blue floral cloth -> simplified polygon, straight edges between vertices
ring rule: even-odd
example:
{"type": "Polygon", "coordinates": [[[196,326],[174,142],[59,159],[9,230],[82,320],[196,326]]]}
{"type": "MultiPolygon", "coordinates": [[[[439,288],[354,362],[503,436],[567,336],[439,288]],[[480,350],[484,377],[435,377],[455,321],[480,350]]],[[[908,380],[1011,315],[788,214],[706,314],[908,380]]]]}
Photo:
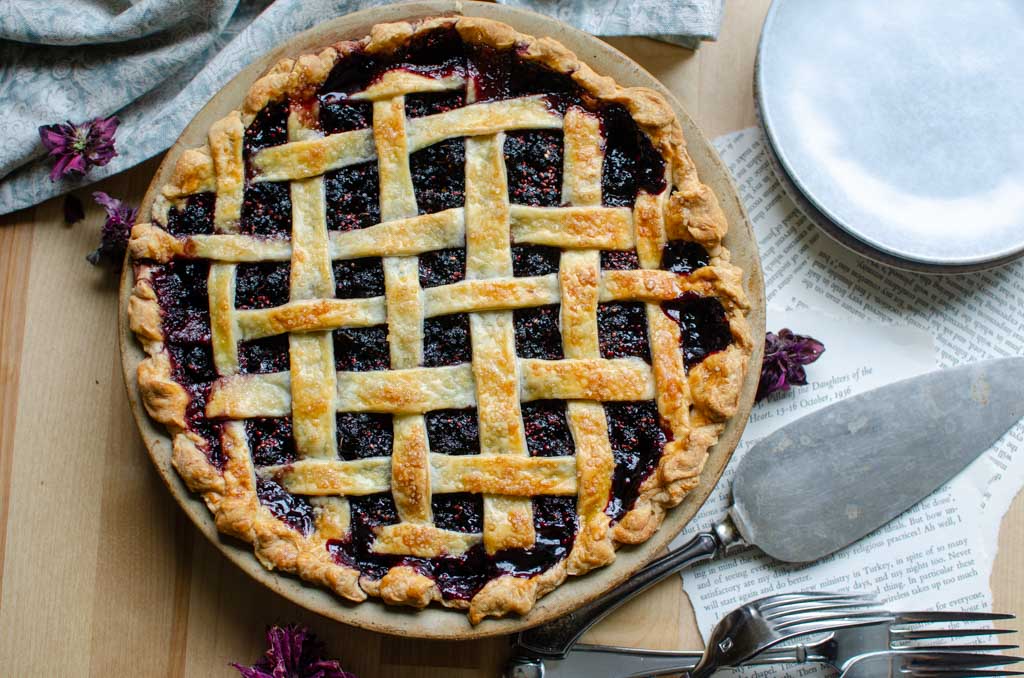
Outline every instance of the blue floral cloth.
{"type": "MultiPolygon", "coordinates": [[[[201,106],[242,68],[283,40],[328,19],[384,2],[377,0],[80,0],[71,3],[49,0],[8,0],[0,3],[0,165],[0,215],[27,207],[132,167],[168,148],[201,106]],[[50,160],[46,159],[37,130],[40,125],[105,117],[116,113],[122,122],[117,134],[118,155],[107,166],[95,168],[84,178],[49,181],[50,160]]],[[[582,0],[498,0],[508,4],[549,14],[596,35],[649,35],[694,48],[700,39],[716,38],[724,0],[612,0],[605,2],[582,0]]]]}

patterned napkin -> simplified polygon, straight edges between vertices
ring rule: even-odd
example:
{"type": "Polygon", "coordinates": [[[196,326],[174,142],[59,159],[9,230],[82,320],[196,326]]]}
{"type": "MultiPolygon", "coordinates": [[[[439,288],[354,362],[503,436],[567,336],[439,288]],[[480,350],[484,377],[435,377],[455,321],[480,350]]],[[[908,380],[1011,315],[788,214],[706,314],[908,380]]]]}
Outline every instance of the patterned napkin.
{"type": "MultiPolygon", "coordinates": [[[[243,67],[281,41],[324,20],[384,2],[380,0],[170,0],[98,0],[70,3],[47,0],[8,0],[0,4],[0,143],[0,215],[26,207],[125,170],[167,149],[202,105],[243,67]],[[37,129],[40,125],[105,117],[117,113],[121,123],[116,135],[118,156],[105,166],[94,168],[85,179],[49,181],[50,162],[46,160],[37,129]]],[[[502,3],[545,13],[595,35],[647,35],[695,49],[700,40],[717,37],[725,0],[607,0],[498,0],[502,3]]]]}

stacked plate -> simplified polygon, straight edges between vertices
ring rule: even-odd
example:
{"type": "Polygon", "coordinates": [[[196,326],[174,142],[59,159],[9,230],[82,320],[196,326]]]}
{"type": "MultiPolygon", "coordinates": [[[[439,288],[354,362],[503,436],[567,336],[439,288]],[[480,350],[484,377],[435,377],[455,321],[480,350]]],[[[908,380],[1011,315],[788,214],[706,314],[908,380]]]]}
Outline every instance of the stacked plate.
{"type": "Polygon", "coordinates": [[[1014,0],[962,3],[909,0],[885,3],[874,0],[776,0],[765,19],[755,76],[755,96],[761,120],[780,181],[797,204],[832,237],[865,256],[899,268],[938,273],[956,273],[997,266],[1024,255],[1024,66],[1024,5],[1014,0]]]}

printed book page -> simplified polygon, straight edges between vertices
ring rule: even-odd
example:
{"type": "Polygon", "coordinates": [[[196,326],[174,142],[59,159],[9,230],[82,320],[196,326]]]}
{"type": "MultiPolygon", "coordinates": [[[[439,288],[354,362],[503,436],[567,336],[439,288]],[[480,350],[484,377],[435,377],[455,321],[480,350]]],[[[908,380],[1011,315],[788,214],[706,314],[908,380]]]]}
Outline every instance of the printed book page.
{"type": "MultiPolygon", "coordinates": [[[[991,560],[975,527],[980,492],[966,479],[959,477],[903,515],[857,543],[812,565],[779,563],[752,547],[722,559],[697,566],[683,573],[683,585],[693,604],[702,635],[706,638],[712,626],[728,612],[750,600],[774,594],[808,590],[871,592],[893,609],[986,609],[992,605],[988,582],[991,560]]],[[[826,345],[826,352],[808,368],[808,385],[772,396],[754,407],[745,433],[718,487],[674,546],[685,542],[695,532],[708,529],[725,514],[731,499],[729,490],[736,465],[755,443],[785,424],[839,400],[899,380],[934,370],[936,352],[931,336],[922,330],[860,320],[842,320],[821,311],[799,310],[768,309],[771,322],[815,337],[826,345]]],[[[807,668],[758,667],[756,676],[816,676],[807,668]]],[[[752,668],[739,675],[755,675],[752,668]]]]}
{"type": "MultiPolygon", "coordinates": [[[[837,400],[930,370],[993,357],[1024,354],[1024,262],[993,271],[955,277],[937,278],[893,270],[859,257],[833,242],[796,209],[777,183],[764,152],[760,130],[749,129],[716,139],[716,146],[732,172],[759,241],[769,303],[768,326],[773,332],[785,327],[823,341],[827,352],[808,368],[809,385],[775,395],[755,407],[743,437],[720,484],[676,546],[721,518],[728,507],[730,481],[736,464],[753,444],[783,425],[837,400]]],[[[900,517],[850,547],[809,566],[779,563],[752,548],[684,572],[683,581],[704,638],[721,617],[746,601],[774,593],[819,589],[873,592],[893,609],[991,609],[989,579],[1001,518],[1024,481],[1020,468],[1024,443],[1024,425],[1019,424],[988,453],[943,488],[900,517]]],[[[823,669],[762,667],[743,671],[738,675],[786,677],[828,675],[823,669]]]]}
{"type": "MultiPolygon", "coordinates": [[[[769,305],[787,308],[811,308],[831,312],[838,317],[863,319],[915,327],[931,333],[938,349],[937,366],[945,367],[997,357],[1024,356],[1024,259],[993,270],[953,276],[934,276],[896,270],[854,254],[832,240],[807,219],[786,196],[772,172],[760,129],[751,128],[715,139],[715,144],[733,175],[754,227],[761,253],[769,305]]],[[[986,462],[972,467],[971,478],[980,491],[981,528],[986,531],[985,542],[995,548],[1000,520],[1024,483],[1024,472],[1020,471],[1024,455],[1024,421],[1012,429],[986,456],[986,462]]]]}

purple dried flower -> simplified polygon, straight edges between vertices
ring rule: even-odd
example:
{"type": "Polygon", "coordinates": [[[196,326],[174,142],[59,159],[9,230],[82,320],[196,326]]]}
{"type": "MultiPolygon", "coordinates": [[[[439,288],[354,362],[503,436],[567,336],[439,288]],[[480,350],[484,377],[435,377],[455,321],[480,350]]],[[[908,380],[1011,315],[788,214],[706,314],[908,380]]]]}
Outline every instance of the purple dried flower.
{"type": "Polygon", "coordinates": [[[231,664],[245,678],[357,678],[352,674],[344,671],[336,660],[326,660],[322,658],[324,647],[307,628],[296,625],[282,626],[269,627],[266,634],[268,646],[266,653],[256,664],[247,667],[236,663],[231,664]]]}
{"type": "Polygon", "coordinates": [[[107,218],[102,228],[101,242],[98,248],[87,256],[87,260],[94,265],[99,264],[102,258],[119,267],[122,262],[128,243],[131,230],[137,215],[137,209],[129,206],[103,192],[94,192],[93,197],[97,203],[104,207],[107,213],[107,218]]]}
{"type": "Polygon", "coordinates": [[[63,202],[63,209],[65,224],[70,225],[76,223],[84,218],[84,208],[80,199],[76,196],[72,194],[67,194],[63,202]]]}
{"type": "Polygon", "coordinates": [[[777,335],[770,332],[766,333],[765,352],[756,400],[759,401],[778,391],[788,391],[792,385],[805,385],[807,381],[806,373],[803,366],[815,362],[825,350],[824,344],[808,336],[797,335],[788,329],[781,329],[777,335]]]}
{"type": "Polygon", "coordinates": [[[98,118],[78,124],[67,121],[63,124],[45,125],[38,128],[40,138],[50,157],[56,159],[50,174],[51,181],[74,175],[83,176],[94,166],[105,166],[117,153],[115,149],[115,134],[120,121],[116,115],[104,119],[98,118]]]}

